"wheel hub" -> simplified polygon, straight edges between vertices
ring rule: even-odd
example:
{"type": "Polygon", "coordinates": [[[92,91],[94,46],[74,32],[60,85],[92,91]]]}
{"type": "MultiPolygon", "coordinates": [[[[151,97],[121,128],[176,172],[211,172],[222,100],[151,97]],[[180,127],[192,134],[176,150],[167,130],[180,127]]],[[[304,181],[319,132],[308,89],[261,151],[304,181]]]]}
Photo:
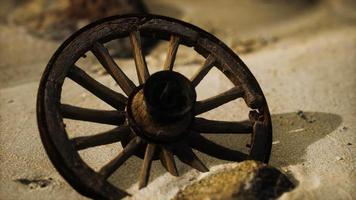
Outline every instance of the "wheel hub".
{"type": "Polygon", "coordinates": [[[191,123],[193,119],[195,100],[196,102],[196,93],[194,88],[189,80],[179,73],[171,71],[163,71],[154,74],[148,79],[144,85],[140,87],[133,93],[129,99],[127,108],[128,114],[128,120],[129,124],[137,135],[149,140],[161,143],[168,142],[172,142],[177,140],[185,134],[185,131],[191,123]]]}

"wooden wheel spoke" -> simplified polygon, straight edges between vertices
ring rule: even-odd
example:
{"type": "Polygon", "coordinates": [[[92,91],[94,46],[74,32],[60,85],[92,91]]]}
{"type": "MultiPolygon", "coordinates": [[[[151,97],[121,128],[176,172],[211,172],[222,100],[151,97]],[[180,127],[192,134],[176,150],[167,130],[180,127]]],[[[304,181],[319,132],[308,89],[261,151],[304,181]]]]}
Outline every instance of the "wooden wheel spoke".
{"type": "Polygon", "coordinates": [[[133,47],[133,52],[136,68],[139,81],[140,84],[142,84],[148,79],[149,75],[149,73],[145,59],[142,51],[141,44],[140,34],[139,31],[134,31],[129,34],[132,49],[133,47]]]}
{"type": "Polygon", "coordinates": [[[233,100],[243,96],[244,92],[242,88],[238,86],[236,86],[231,89],[218,95],[207,99],[202,101],[198,101],[196,104],[195,109],[195,114],[198,115],[200,114],[216,108],[220,106],[233,100]]]}
{"type": "Polygon", "coordinates": [[[240,161],[245,160],[249,157],[247,155],[241,152],[224,147],[213,142],[209,140],[197,133],[193,132],[192,132],[188,142],[191,147],[201,152],[214,157],[225,160],[232,161],[240,161]]]}
{"type": "Polygon", "coordinates": [[[202,172],[208,172],[209,170],[196,155],[188,145],[184,143],[179,143],[179,145],[176,145],[173,150],[175,155],[184,163],[192,167],[193,168],[198,170],[202,172]]]}
{"type": "Polygon", "coordinates": [[[169,42],[169,46],[167,56],[164,65],[164,70],[168,70],[172,71],[173,70],[174,62],[176,57],[177,51],[179,46],[180,38],[177,36],[172,35],[169,42]]]}
{"type": "Polygon", "coordinates": [[[141,170],[139,183],[139,187],[140,189],[147,186],[147,185],[149,178],[151,166],[152,162],[156,147],[156,145],[154,144],[149,143],[146,148],[143,165],[141,170]]]}
{"type": "Polygon", "coordinates": [[[121,141],[124,138],[130,133],[130,129],[128,125],[124,125],[105,132],[90,136],[77,137],[72,139],[71,140],[71,141],[77,150],[80,150],[88,148],[112,143],[121,141]]]}
{"type": "Polygon", "coordinates": [[[210,55],[209,55],[205,61],[203,65],[193,77],[191,80],[193,87],[196,87],[207,74],[214,65],[216,60],[214,56],[210,55]]]}
{"type": "Polygon", "coordinates": [[[119,168],[127,159],[133,155],[138,147],[142,144],[142,140],[138,137],[136,137],[132,139],[119,154],[119,155],[107,164],[100,169],[99,173],[105,178],[107,178],[119,168]]]}
{"type": "Polygon", "coordinates": [[[65,118],[76,120],[86,121],[99,123],[115,125],[121,125],[125,120],[125,113],[120,111],[113,111],[99,110],[84,108],[68,105],[63,103],[60,107],[62,115],[65,118]]]}
{"type": "Polygon", "coordinates": [[[252,123],[248,120],[240,122],[225,121],[221,121],[209,120],[202,118],[196,118],[193,123],[191,129],[198,132],[203,133],[230,133],[247,134],[252,133],[252,123]]]}
{"type": "Polygon", "coordinates": [[[121,94],[114,91],[100,83],[91,77],[81,69],[80,68],[76,66],[72,66],[69,71],[68,73],[68,77],[75,82],[99,98],[113,107],[119,110],[123,110],[125,107],[127,100],[127,98],[121,94]]]}
{"type": "Polygon", "coordinates": [[[161,151],[160,158],[162,164],[166,169],[168,172],[174,176],[178,176],[178,172],[172,152],[167,149],[163,147],[161,151]]]}
{"type": "Polygon", "coordinates": [[[99,61],[108,72],[114,79],[122,89],[125,93],[125,94],[129,96],[136,86],[135,85],[124,73],[115,62],[113,58],[110,55],[108,51],[101,43],[97,42],[93,45],[92,51],[93,53],[99,61]]]}

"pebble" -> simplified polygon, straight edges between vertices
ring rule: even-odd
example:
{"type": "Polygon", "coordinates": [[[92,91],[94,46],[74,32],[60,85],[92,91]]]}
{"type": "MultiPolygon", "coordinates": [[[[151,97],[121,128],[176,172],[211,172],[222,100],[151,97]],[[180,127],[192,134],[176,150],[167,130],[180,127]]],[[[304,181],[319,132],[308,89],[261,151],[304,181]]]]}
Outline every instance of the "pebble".
{"type": "Polygon", "coordinates": [[[297,115],[302,119],[310,123],[313,123],[317,120],[313,119],[309,119],[302,110],[298,110],[300,111],[297,111],[297,115]]]}
{"type": "Polygon", "coordinates": [[[336,156],[336,160],[338,161],[343,160],[343,158],[339,156],[336,156]]]}
{"type": "Polygon", "coordinates": [[[14,181],[26,186],[27,186],[31,189],[33,189],[44,188],[48,186],[52,183],[53,179],[52,178],[36,179],[35,179],[22,178],[14,180],[14,181]]]}
{"type": "Polygon", "coordinates": [[[348,127],[344,126],[340,129],[340,131],[344,131],[348,130],[348,127]]]}
{"type": "Polygon", "coordinates": [[[307,120],[307,118],[303,111],[302,110],[298,110],[297,113],[297,115],[301,118],[305,120],[307,120]]]}

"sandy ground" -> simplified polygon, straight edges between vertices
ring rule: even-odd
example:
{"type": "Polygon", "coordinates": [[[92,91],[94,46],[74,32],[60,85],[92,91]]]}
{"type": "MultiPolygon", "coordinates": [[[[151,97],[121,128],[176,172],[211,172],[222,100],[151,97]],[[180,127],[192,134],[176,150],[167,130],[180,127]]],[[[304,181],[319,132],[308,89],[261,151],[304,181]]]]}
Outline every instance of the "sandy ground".
{"type": "MultiPolygon", "coordinates": [[[[355,185],[356,181],[355,167],[356,121],[356,8],[352,0],[334,1],[287,3],[283,0],[263,1],[254,4],[243,1],[221,0],[218,5],[215,1],[174,1],[153,0],[148,6],[153,12],[179,18],[200,26],[216,35],[235,51],[239,53],[259,82],[267,98],[272,115],[274,136],[273,150],[270,164],[283,170],[298,185],[296,189],[283,195],[281,199],[356,199],[355,185]]],[[[37,88],[41,74],[51,55],[60,43],[47,41],[28,34],[24,28],[4,23],[0,25],[0,186],[0,199],[86,199],[77,193],[63,180],[50,163],[40,141],[35,118],[35,105],[37,88]]],[[[150,185],[145,189],[137,191],[136,179],[141,161],[135,158],[129,160],[125,166],[110,178],[111,182],[136,194],[130,199],[170,199],[181,188],[203,175],[180,164],[177,166],[183,175],[177,179],[164,171],[158,161],[153,164],[153,174],[150,185]]],[[[105,105],[69,81],[65,86],[63,101],[86,107],[105,107],[105,105]]],[[[205,98],[232,87],[221,73],[214,69],[198,88],[198,98],[205,98]]],[[[96,170],[120,151],[120,146],[114,144],[91,149],[81,152],[83,158],[96,170]]],[[[230,120],[245,117],[247,112],[241,101],[234,101],[215,111],[205,114],[207,118],[230,120]]],[[[203,61],[186,48],[180,48],[177,60],[177,70],[189,77],[203,61]]],[[[91,134],[107,128],[88,123],[79,124],[68,120],[67,124],[72,137],[82,134],[91,134]]],[[[163,42],[146,58],[151,71],[157,71],[164,58],[166,47],[163,42]]],[[[100,75],[99,66],[89,56],[88,61],[82,62],[101,82],[115,88],[110,76],[100,75]]],[[[230,137],[211,137],[217,142],[233,148],[241,148],[248,138],[230,137]]],[[[199,154],[213,171],[224,168],[224,162],[199,154]]],[[[136,77],[132,61],[116,60],[130,77],[136,77]]]]}

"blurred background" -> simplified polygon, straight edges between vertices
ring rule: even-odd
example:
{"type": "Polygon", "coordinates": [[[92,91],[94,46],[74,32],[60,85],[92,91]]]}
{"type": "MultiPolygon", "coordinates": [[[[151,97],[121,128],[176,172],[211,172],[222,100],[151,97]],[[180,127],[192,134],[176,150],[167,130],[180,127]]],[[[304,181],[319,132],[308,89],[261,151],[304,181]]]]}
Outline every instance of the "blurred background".
{"type": "MultiPolygon", "coordinates": [[[[247,54],[260,49],[281,39],[299,34],[311,33],[340,26],[346,26],[355,22],[356,12],[355,6],[356,2],[352,0],[262,0],[247,1],[241,0],[223,0],[218,2],[211,0],[196,1],[182,0],[178,1],[156,0],[145,1],[141,0],[87,0],[2,0],[0,4],[0,56],[1,64],[0,87],[6,87],[29,81],[37,80],[44,65],[59,44],[75,31],[89,23],[103,17],[131,13],[153,13],[178,18],[196,25],[214,34],[239,54],[247,54]]],[[[127,50],[125,44],[117,46],[116,55],[126,56],[127,50]]]]}
{"type": "MultiPolygon", "coordinates": [[[[68,186],[51,165],[39,139],[35,116],[36,93],[41,75],[50,58],[61,43],[78,29],[98,19],[109,16],[131,13],[152,13],[180,19],[202,28],[216,36],[242,58],[257,79],[267,99],[272,115],[274,137],[272,155],[270,164],[283,170],[297,185],[296,189],[282,196],[282,199],[356,199],[355,147],[356,141],[356,36],[356,0],[179,0],[175,1],[169,0],[0,0],[0,199],[85,199],[68,186]],[[30,180],[41,180],[46,183],[43,187],[30,180]]],[[[153,195],[159,199],[169,199],[159,188],[169,191],[186,180],[184,176],[180,179],[171,179],[164,171],[157,168],[153,175],[152,189],[139,192],[132,188],[133,182],[123,181],[127,175],[136,181],[136,175],[132,166],[138,165],[138,161],[130,161],[122,172],[115,174],[111,181],[125,188],[136,191],[133,199],[150,199],[153,195]]],[[[126,40],[118,40],[107,45],[112,55],[127,74],[135,76],[130,46],[126,40]]],[[[145,40],[147,64],[152,72],[162,66],[166,55],[167,43],[145,40]]],[[[96,169],[119,152],[116,145],[84,152],[81,156],[96,169]]],[[[182,73],[188,76],[192,74],[191,67],[199,67],[204,60],[189,49],[180,47],[176,62],[182,73]]],[[[212,71],[199,88],[198,95],[209,97],[211,90],[224,91],[231,86],[219,72],[212,71]]],[[[66,85],[68,92],[63,98],[88,107],[102,105],[81,90],[71,85],[66,85]]],[[[88,55],[82,66],[92,76],[113,87],[112,81],[93,56],[88,55]]],[[[229,120],[243,116],[235,113],[248,112],[241,107],[243,102],[233,102],[216,113],[209,113],[208,117],[229,120]]],[[[96,128],[86,124],[81,126],[68,123],[70,131],[93,132],[96,128]]],[[[217,142],[226,143],[232,147],[242,142],[232,138],[228,139],[214,138],[217,142]]],[[[223,163],[206,157],[202,159],[211,167],[223,163]]],[[[189,171],[182,166],[179,166],[181,170],[189,171]]]]}

